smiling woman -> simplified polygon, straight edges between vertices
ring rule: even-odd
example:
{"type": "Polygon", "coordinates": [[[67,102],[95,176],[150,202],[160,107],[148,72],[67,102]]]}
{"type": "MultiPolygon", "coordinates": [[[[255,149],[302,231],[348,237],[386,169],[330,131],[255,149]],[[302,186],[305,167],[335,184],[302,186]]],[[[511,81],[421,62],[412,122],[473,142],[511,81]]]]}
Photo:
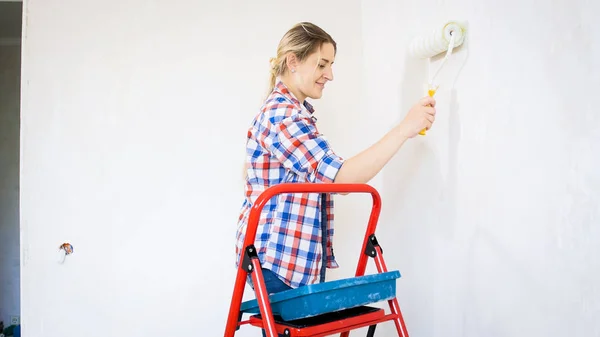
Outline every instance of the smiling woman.
{"type": "MultiPolygon", "coordinates": [[[[284,35],[279,44],[276,57],[271,59],[271,84],[269,94],[247,133],[245,172],[245,197],[239,217],[236,250],[238,267],[242,251],[249,213],[257,197],[266,189],[277,184],[305,182],[318,183],[366,183],[374,177],[400,148],[407,139],[414,137],[424,128],[429,129],[434,121],[435,103],[434,98],[426,97],[411,108],[405,118],[378,142],[352,158],[345,160],[335,153],[326,139],[318,131],[313,107],[306,99],[321,99],[326,83],[334,79],[332,66],[337,52],[337,45],[333,38],[318,26],[306,21],[294,26],[284,35]]],[[[325,268],[337,268],[337,264],[332,250],[333,225],[333,201],[329,194],[307,193],[298,193],[290,195],[280,195],[267,202],[260,220],[254,242],[265,278],[267,291],[271,293],[325,281],[325,268]]]]}

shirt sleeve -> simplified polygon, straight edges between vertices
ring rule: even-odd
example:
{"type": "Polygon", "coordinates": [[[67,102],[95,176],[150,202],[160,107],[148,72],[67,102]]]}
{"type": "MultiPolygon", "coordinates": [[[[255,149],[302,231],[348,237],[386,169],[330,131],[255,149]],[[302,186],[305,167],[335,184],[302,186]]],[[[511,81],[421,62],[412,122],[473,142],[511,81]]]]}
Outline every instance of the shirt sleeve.
{"type": "Polygon", "coordinates": [[[306,181],[315,183],[319,182],[324,183],[332,183],[344,162],[343,158],[335,154],[324,137],[318,133],[312,122],[307,117],[298,114],[283,119],[280,123],[275,126],[275,136],[270,149],[276,158],[282,163],[285,168],[289,169],[297,174],[306,178],[306,181]]]}

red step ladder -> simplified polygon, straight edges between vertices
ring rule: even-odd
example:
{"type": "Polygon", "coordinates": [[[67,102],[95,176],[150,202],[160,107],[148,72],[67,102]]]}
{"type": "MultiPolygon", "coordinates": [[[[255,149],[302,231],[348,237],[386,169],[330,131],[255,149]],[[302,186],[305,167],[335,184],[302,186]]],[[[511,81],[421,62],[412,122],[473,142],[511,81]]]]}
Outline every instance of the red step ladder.
{"type": "Polygon", "coordinates": [[[378,273],[384,273],[388,272],[382,253],[382,250],[374,235],[381,209],[381,199],[377,190],[367,184],[309,183],[284,183],[266,189],[257,199],[250,213],[244,244],[245,248],[238,269],[226,327],[224,337],[233,337],[240,327],[247,324],[265,330],[268,337],[288,336],[295,337],[318,337],[341,333],[341,337],[348,337],[350,331],[369,326],[367,337],[373,337],[376,325],[388,321],[394,321],[399,337],[409,337],[398,302],[395,296],[387,301],[389,305],[389,314],[383,309],[366,306],[358,306],[313,317],[298,319],[291,321],[284,321],[279,315],[274,315],[264,281],[261,267],[254,244],[260,213],[267,202],[276,195],[287,193],[368,193],[372,195],[373,203],[368,225],[364,238],[355,275],[359,277],[364,275],[367,263],[369,257],[374,259],[378,273]],[[252,316],[247,320],[242,320],[244,312],[240,311],[248,273],[250,274],[253,282],[260,313],[252,316]]]}

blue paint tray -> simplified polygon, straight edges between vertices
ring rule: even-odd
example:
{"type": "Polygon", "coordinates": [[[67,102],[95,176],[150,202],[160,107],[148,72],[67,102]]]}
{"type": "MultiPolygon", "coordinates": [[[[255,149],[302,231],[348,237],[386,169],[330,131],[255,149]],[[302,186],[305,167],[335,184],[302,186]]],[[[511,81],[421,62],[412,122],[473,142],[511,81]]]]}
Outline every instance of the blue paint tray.
{"type": "MultiPolygon", "coordinates": [[[[394,298],[396,294],[396,279],[400,278],[400,271],[388,272],[349,278],[309,285],[269,295],[271,307],[274,315],[279,315],[283,320],[287,321],[310,317],[378,302],[394,298]]],[[[254,299],[242,303],[240,309],[244,313],[256,314],[261,313],[256,300],[254,299]]]]}

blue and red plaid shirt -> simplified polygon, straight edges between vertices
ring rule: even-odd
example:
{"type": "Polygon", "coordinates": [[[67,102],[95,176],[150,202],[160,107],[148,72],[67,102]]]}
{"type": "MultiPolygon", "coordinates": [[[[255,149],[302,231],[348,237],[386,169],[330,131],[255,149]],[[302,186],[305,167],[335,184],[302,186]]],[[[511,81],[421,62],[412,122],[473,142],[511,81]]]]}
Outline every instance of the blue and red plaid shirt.
{"type": "MultiPolygon", "coordinates": [[[[307,101],[301,104],[282,82],[278,81],[248,130],[246,150],[246,174],[245,197],[240,213],[236,238],[236,267],[244,248],[243,245],[249,213],[257,197],[267,188],[276,184],[294,182],[332,183],[344,160],[333,152],[324,136],[318,132],[313,115],[314,109],[307,101]]],[[[281,194],[267,202],[260,217],[255,244],[262,267],[273,271],[284,282],[293,288],[319,282],[323,255],[322,221],[321,202],[325,203],[327,223],[325,260],[327,268],[338,268],[332,249],[333,225],[333,201],[329,195],[316,193],[297,193],[293,194],[281,194]],[[326,200],[321,200],[325,196],[326,200]]]]}

